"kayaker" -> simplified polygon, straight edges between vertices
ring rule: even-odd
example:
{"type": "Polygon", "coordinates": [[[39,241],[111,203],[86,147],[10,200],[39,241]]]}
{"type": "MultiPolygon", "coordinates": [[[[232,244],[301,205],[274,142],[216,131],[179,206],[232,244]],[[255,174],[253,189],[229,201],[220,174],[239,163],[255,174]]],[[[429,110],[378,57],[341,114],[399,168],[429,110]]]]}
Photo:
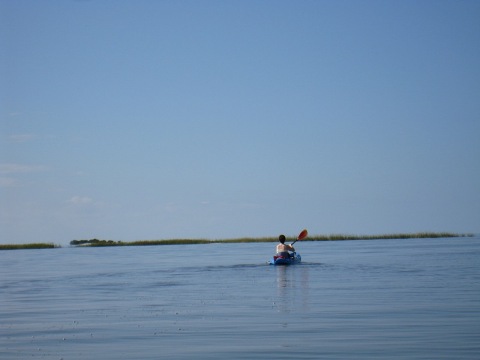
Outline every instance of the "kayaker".
{"type": "Polygon", "coordinates": [[[278,256],[291,256],[291,255],[288,251],[295,252],[295,250],[293,246],[286,244],[285,243],[286,238],[284,235],[280,235],[279,238],[280,245],[279,243],[276,247],[276,251],[278,256]]]}

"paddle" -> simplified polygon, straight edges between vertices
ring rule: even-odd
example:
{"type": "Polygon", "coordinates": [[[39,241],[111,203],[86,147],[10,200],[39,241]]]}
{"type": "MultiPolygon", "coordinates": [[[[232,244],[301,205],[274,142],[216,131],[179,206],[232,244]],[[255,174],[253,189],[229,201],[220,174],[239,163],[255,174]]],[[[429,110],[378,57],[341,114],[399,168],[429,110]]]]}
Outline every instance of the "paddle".
{"type": "Polygon", "coordinates": [[[308,232],[307,229],[303,229],[305,230],[302,230],[300,234],[299,234],[297,238],[291,245],[292,247],[293,245],[294,244],[299,240],[303,240],[304,239],[308,236],[308,232]]]}

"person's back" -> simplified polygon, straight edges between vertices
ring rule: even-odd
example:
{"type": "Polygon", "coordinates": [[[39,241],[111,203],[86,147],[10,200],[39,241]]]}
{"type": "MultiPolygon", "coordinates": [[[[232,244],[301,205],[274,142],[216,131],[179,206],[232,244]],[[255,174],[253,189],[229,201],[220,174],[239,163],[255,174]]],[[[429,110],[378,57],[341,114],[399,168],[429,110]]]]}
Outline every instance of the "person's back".
{"type": "Polygon", "coordinates": [[[278,256],[290,256],[289,250],[290,251],[295,252],[295,250],[292,245],[285,244],[285,241],[286,239],[284,235],[280,235],[279,238],[280,245],[279,243],[276,247],[276,252],[278,256]]]}

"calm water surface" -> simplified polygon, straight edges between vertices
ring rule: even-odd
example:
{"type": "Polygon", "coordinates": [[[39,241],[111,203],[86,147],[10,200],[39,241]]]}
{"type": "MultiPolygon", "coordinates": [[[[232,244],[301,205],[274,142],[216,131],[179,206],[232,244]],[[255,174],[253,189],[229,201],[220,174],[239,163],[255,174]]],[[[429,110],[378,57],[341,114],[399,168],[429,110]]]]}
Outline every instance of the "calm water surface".
{"type": "Polygon", "coordinates": [[[0,359],[263,359],[268,357],[290,359],[480,359],[480,237],[470,238],[319,242],[299,242],[296,247],[304,262],[298,266],[278,267],[266,265],[275,243],[190,245],[100,248],[76,248],[0,251],[0,359]]]}

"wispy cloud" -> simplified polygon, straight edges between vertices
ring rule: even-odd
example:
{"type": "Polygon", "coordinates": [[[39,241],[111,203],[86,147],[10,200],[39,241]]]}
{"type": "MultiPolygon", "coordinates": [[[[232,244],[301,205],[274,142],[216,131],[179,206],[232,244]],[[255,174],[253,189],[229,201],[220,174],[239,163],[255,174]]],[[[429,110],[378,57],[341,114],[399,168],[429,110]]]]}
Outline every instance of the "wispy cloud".
{"type": "Polygon", "coordinates": [[[34,172],[43,171],[47,169],[45,166],[41,165],[29,165],[10,163],[6,163],[8,164],[0,164],[0,174],[6,174],[25,173],[29,173],[34,172]]]}
{"type": "Polygon", "coordinates": [[[11,187],[16,186],[16,180],[12,178],[8,177],[0,177],[0,187],[11,187]]]}
{"type": "Polygon", "coordinates": [[[37,136],[34,134],[14,134],[9,136],[9,140],[12,142],[17,143],[24,143],[32,140],[36,138],[37,136]]]}
{"type": "Polygon", "coordinates": [[[68,202],[71,204],[76,205],[85,205],[93,203],[93,199],[89,197],[81,196],[72,196],[74,197],[70,198],[68,202]]]}

